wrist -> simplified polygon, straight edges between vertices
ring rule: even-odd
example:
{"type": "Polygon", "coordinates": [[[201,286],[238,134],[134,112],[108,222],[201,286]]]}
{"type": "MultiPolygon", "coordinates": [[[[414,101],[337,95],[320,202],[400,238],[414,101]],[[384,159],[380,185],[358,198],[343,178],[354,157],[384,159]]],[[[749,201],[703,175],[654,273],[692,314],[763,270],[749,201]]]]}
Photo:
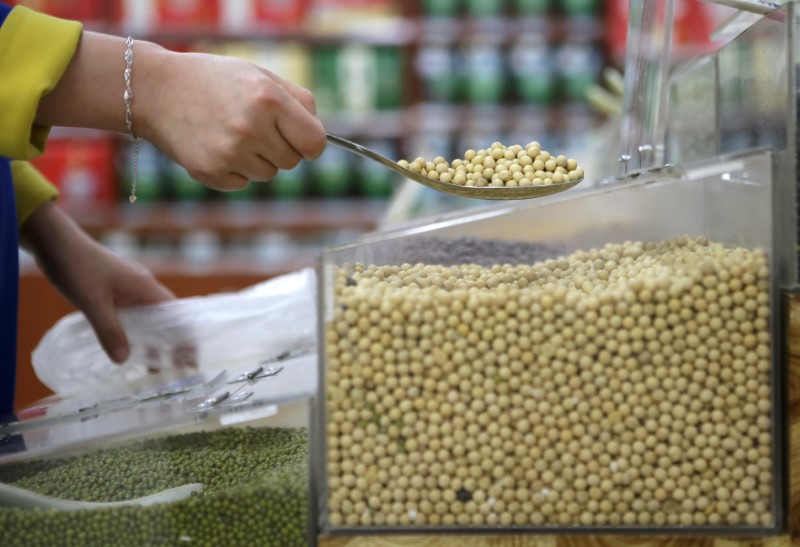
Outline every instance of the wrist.
{"type": "Polygon", "coordinates": [[[174,53],[154,43],[136,40],[134,44],[134,60],[132,66],[132,85],[134,96],[131,109],[132,119],[132,129],[135,136],[152,142],[155,131],[156,114],[162,93],[162,87],[168,73],[169,60],[174,53]]]}
{"type": "Polygon", "coordinates": [[[46,240],[47,232],[47,226],[51,224],[56,214],[54,210],[57,206],[51,201],[47,201],[34,210],[20,227],[19,232],[20,246],[35,255],[46,240]]]}

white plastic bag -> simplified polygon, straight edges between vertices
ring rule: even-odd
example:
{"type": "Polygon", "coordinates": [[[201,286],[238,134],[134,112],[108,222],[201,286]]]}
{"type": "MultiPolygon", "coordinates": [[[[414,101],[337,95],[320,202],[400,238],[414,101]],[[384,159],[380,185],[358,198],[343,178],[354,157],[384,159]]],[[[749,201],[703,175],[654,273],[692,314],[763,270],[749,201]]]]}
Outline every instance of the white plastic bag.
{"type": "Polygon", "coordinates": [[[226,370],[234,372],[256,366],[261,359],[299,348],[313,348],[316,343],[316,285],[314,269],[307,269],[269,280],[238,292],[182,299],[158,305],[120,310],[119,318],[131,344],[131,356],[125,364],[117,365],[108,358],[83,314],[77,312],[64,317],[47,332],[32,354],[33,367],[39,379],[58,395],[88,395],[102,397],[127,394],[139,388],[187,373],[226,370]]]}

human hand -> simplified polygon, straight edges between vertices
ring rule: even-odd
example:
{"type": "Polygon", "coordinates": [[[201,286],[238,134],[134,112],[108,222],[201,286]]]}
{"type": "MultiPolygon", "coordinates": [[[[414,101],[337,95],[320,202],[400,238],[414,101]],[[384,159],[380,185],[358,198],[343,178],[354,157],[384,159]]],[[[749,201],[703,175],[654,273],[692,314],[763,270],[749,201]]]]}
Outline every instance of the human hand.
{"type": "MultiPolygon", "coordinates": [[[[40,267],[57,289],[72,303],[83,312],[94,330],[102,347],[113,361],[120,363],[128,358],[130,351],[129,342],[117,316],[117,308],[153,304],[173,299],[173,294],[156,280],[148,270],[139,264],[120,257],[94,241],[87,235],[52,202],[48,202],[35,211],[22,227],[21,236],[23,245],[33,252],[40,267]]],[[[185,350],[176,353],[179,365],[186,365],[185,350]]]]}
{"type": "Polygon", "coordinates": [[[309,91],[251,63],[235,58],[193,53],[174,53],[146,44],[135,68],[133,122],[138,134],[156,145],[162,152],[185,168],[193,178],[212,188],[220,190],[237,190],[245,187],[249,181],[267,181],[274,177],[278,170],[294,168],[302,159],[314,159],[322,153],[326,144],[325,129],[317,117],[313,97],[309,91]]]}
{"type": "MultiPolygon", "coordinates": [[[[138,40],[133,47],[132,85],[134,97],[131,109],[134,134],[151,142],[170,158],[186,168],[192,177],[212,188],[223,190],[242,189],[249,180],[263,181],[271,179],[279,169],[293,168],[302,158],[314,159],[322,153],[326,145],[325,129],[315,114],[314,100],[310,92],[244,60],[216,55],[171,52],[153,43],[138,40]]],[[[70,63],[56,86],[41,98],[34,121],[39,125],[72,126],[127,132],[124,105],[122,101],[125,39],[85,30],[70,63]]]]}

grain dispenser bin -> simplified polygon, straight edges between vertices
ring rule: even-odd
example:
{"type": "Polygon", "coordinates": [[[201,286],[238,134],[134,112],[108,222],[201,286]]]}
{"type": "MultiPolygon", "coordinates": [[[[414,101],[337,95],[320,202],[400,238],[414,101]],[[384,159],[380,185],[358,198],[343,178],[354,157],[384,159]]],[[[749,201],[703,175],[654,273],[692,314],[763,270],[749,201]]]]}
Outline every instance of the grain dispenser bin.
{"type": "Polygon", "coordinates": [[[654,58],[656,28],[670,28],[671,3],[658,14],[648,2],[631,4],[641,42],[630,52],[620,177],[528,203],[498,206],[416,222],[323,253],[320,259],[320,379],[311,440],[314,517],[323,535],[424,533],[623,533],[724,536],[780,535],[788,527],[787,398],[789,307],[797,280],[796,35],[794,2],[759,18],[719,51],[675,67],[668,55],[654,58]]]}

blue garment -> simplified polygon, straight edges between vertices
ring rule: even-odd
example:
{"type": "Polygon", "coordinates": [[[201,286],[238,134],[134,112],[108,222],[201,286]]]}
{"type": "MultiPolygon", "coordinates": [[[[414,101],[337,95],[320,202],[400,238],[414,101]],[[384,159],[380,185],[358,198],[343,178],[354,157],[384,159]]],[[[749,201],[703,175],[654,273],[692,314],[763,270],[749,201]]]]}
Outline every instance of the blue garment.
{"type": "MultiPolygon", "coordinates": [[[[19,271],[18,268],[18,232],[15,199],[9,160],[0,157],[0,416],[10,415],[13,409],[16,369],[17,319],[19,271]]],[[[12,8],[0,2],[0,27],[12,8]]]]}
{"type": "Polygon", "coordinates": [[[9,159],[0,158],[0,416],[9,415],[13,410],[16,370],[17,321],[19,271],[18,266],[18,231],[15,198],[9,159]]]}

